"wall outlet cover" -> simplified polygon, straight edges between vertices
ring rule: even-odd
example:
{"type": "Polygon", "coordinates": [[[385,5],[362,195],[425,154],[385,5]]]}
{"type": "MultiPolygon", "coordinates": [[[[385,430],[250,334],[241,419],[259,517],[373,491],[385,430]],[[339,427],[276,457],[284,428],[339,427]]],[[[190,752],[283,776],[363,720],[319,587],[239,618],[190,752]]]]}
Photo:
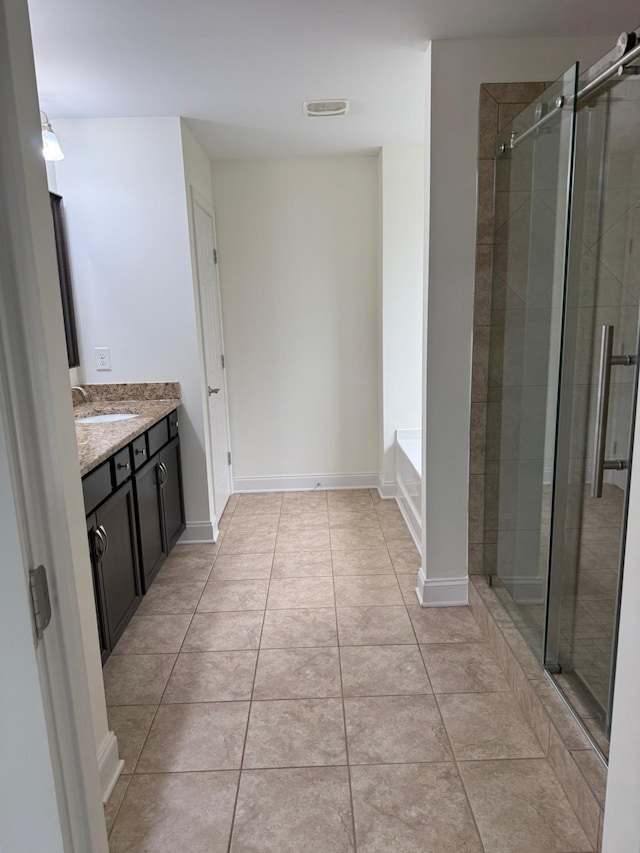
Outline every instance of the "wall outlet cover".
{"type": "Polygon", "coordinates": [[[111,364],[110,349],[107,347],[94,347],[95,364],[97,371],[109,371],[112,369],[111,364]]]}

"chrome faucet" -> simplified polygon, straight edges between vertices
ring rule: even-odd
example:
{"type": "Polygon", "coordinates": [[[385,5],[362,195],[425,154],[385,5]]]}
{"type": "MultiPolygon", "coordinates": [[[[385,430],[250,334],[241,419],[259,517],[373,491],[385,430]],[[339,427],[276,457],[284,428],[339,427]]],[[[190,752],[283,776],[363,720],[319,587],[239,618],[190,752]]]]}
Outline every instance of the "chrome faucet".
{"type": "Polygon", "coordinates": [[[80,386],[72,386],[70,391],[77,390],[83,395],[83,396],[85,400],[87,400],[89,395],[88,394],[84,387],[80,386]]]}

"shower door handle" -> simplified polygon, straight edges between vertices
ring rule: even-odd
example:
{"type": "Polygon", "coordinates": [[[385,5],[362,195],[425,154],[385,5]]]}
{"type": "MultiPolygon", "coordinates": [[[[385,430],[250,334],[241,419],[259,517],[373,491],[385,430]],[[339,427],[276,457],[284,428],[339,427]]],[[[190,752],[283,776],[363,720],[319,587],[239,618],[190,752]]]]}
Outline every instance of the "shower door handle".
{"type": "Polygon", "coordinates": [[[591,498],[602,498],[603,476],[605,470],[622,470],[627,468],[627,460],[619,459],[605,459],[606,441],[611,378],[611,367],[619,365],[628,366],[636,363],[636,356],[632,355],[612,356],[614,326],[610,325],[603,325],[601,332],[601,341],[598,384],[592,470],[591,498]]]}

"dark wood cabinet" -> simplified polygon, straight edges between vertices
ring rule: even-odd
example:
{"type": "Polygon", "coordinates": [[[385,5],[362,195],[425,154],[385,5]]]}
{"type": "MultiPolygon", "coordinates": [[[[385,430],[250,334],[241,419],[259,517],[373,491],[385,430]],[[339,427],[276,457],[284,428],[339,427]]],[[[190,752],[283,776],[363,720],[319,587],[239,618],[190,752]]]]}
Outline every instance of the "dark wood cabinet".
{"type": "Polygon", "coordinates": [[[117,642],[140,602],[142,594],[140,580],[134,498],[132,484],[128,482],[117,490],[88,520],[88,527],[93,569],[103,660],[107,657],[117,642]]]}
{"type": "Polygon", "coordinates": [[[186,527],[185,518],[177,412],[173,412],[169,417],[164,418],[84,477],[83,486],[102,658],[104,663],[168,555],[186,527]]]}
{"type": "Polygon", "coordinates": [[[178,438],[174,438],[160,454],[162,464],[164,468],[164,477],[162,485],[162,491],[166,542],[169,550],[173,547],[185,528],[185,517],[181,470],[180,444],[178,438]]]}
{"type": "Polygon", "coordinates": [[[141,569],[143,586],[145,593],[160,568],[168,552],[165,545],[165,539],[163,531],[163,519],[160,460],[158,454],[135,475],[135,485],[137,504],[141,569]]]}
{"type": "Polygon", "coordinates": [[[176,437],[162,450],[153,457],[146,466],[135,474],[142,575],[145,593],[166,557],[185,528],[185,521],[179,438],[176,437]]]}
{"type": "Polygon", "coordinates": [[[92,570],[92,577],[100,648],[102,663],[104,664],[109,655],[110,648],[107,635],[106,621],[104,615],[102,607],[102,603],[104,599],[100,574],[98,568],[99,561],[95,558],[98,552],[96,531],[98,526],[95,513],[87,518],[87,529],[89,550],[92,570]]]}

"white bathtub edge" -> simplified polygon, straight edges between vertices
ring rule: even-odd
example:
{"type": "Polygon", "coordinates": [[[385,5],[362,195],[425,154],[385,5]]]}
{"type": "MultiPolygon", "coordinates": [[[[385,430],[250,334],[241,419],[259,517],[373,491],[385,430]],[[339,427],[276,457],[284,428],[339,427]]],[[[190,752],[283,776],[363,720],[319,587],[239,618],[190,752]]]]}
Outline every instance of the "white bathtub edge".
{"type": "Polygon", "coordinates": [[[418,575],[418,584],[416,591],[418,599],[422,607],[464,606],[468,604],[468,577],[445,579],[429,579],[425,577],[422,567],[418,575]]]}

